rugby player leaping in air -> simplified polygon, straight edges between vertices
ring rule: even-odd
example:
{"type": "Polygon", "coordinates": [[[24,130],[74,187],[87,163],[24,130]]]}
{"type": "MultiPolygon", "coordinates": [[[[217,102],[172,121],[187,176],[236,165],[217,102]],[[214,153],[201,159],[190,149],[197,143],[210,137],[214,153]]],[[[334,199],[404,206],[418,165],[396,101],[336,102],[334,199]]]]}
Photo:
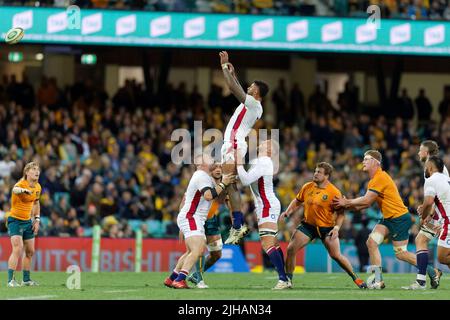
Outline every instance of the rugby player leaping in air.
{"type": "MultiPolygon", "coordinates": [[[[221,150],[223,174],[236,173],[236,167],[235,150],[239,150],[239,153],[244,159],[247,152],[247,146],[246,139],[257,120],[261,118],[263,111],[261,102],[268,92],[268,85],[264,82],[256,79],[247,89],[247,93],[245,93],[236,76],[234,67],[229,61],[228,54],[225,50],[219,53],[220,57],[220,61],[226,82],[230,90],[240,103],[238,107],[234,112],[226,128],[224,136],[224,142],[221,150]]],[[[240,192],[234,183],[228,190],[232,212],[232,226],[229,237],[225,242],[227,244],[237,244],[242,237],[247,233],[248,229],[244,224],[244,219],[241,207],[240,192]]]]}

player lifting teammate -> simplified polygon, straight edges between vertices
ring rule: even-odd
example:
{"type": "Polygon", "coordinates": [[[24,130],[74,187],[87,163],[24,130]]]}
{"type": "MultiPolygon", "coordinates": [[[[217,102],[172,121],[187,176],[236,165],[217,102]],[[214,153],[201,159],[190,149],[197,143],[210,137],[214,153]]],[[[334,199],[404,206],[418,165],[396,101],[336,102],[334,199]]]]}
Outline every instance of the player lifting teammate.
{"type": "MultiPolygon", "coordinates": [[[[225,80],[230,90],[240,103],[240,104],[234,112],[226,128],[224,135],[224,143],[221,150],[223,169],[224,174],[232,173],[236,173],[236,167],[235,150],[239,150],[241,155],[245,157],[247,150],[247,144],[245,140],[257,120],[261,118],[263,111],[261,102],[268,92],[268,86],[265,82],[257,80],[252,83],[247,89],[247,93],[245,93],[236,76],[234,67],[229,61],[228,53],[222,50],[219,54],[225,80]]],[[[227,191],[228,192],[232,209],[232,226],[229,237],[225,242],[227,244],[237,244],[249,229],[244,224],[244,218],[241,209],[240,191],[234,183],[227,191]]]]}
{"type": "Polygon", "coordinates": [[[203,256],[206,244],[204,225],[211,206],[211,201],[219,196],[226,188],[230,183],[234,182],[234,174],[223,175],[222,182],[216,185],[210,175],[214,165],[212,158],[206,155],[204,155],[196,158],[197,170],[191,178],[186,191],[184,203],[177,218],[177,223],[179,228],[184,235],[186,247],[186,252],[180,257],[174,270],[170,276],[165,279],[164,285],[178,289],[185,289],[189,288],[185,280],[191,269],[199,258],[203,256]]]}
{"type": "MultiPolygon", "coordinates": [[[[266,140],[261,143],[258,149],[258,158],[252,160],[248,173],[239,160],[237,169],[240,180],[244,186],[250,185],[251,190],[255,204],[255,208],[261,244],[277,271],[279,276],[279,281],[273,289],[278,290],[291,288],[291,282],[287,277],[285,271],[283,253],[278,244],[277,236],[278,232],[278,226],[277,224],[281,209],[280,202],[275,195],[273,185],[274,166],[271,156],[278,156],[279,148],[277,143],[272,140],[266,140]]],[[[242,157],[238,150],[236,159],[241,160],[242,157]]]]}
{"type": "MultiPolygon", "coordinates": [[[[221,204],[225,202],[229,208],[229,202],[226,198],[226,192],[222,192],[219,198],[213,200],[204,226],[207,246],[209,253],[206,259],[202,256],[195,265],[195,272],[188,276],[188,280],[195,284],[198,288],[203,289],[208,288],[203,279],[203,272],[206,272],[210,268],[221,258],[223,245],[222,239],[220,231],[219,210],[221,204]]],[[[222,170],[221,165],[216,163],[213,167],[211,174],[217,186],[221,182],[222,174],[222,170]]]]}

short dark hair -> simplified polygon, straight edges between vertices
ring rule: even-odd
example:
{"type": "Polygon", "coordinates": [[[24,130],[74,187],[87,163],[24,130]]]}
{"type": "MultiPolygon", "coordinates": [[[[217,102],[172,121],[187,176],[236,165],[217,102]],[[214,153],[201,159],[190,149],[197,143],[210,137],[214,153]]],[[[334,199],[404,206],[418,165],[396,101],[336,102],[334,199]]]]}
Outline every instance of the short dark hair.
{"type": "Polygon", "coordinates": [[[267,83],[261,80],[255,80],[254,83],[258,86],[259,90],[259,93],[262,98],[266,96],[269,91],[269,87],[267,83]]]}
{"type": "Polygon", "coordinates": [[[438,155],[439,151],[439,147],[437,143],[435,141],[431,140],[426,140],[422,142],[421,145],[427,148],[429,155],[432,156],[438,155]]]}
{"type": "Polygon", "coordinates": [[[368,155],[372,157],[381,163],[382,161],[382,157],[381,153],[377,150],[370,150],[366,151],[364,155],[368,155]]]}
{"type": "Polygon", "coordinates": [[[440,157],[433,155],[434,156],[430,156],[427,161],[429,161],[433,163],[436,168],[437,168],[438,172],[442,173],[444,168],[444,162],[440,157]]]}
{"type": "Polygon", "coordinates": [[[332,165],[326,162],[319,162],[321,163],[317,163],[316,168],[320,168],[324,169],[324,174],[329,176],[330,178],[334,169],[332,165]]]}

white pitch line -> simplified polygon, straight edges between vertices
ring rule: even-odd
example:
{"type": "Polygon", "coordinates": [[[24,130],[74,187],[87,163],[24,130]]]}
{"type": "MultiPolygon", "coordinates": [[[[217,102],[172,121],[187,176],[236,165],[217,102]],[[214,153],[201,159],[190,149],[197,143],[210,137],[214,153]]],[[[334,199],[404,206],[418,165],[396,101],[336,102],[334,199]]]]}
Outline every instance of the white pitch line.
{"type": "Polygon", "coordinates": [[[114,290],[104,291],[104,293],[119,293],[134,292],[139,291],[136,289],[129,289],[125,290],[114,290]]]}
{"type": "Polygon", "coordinates": [[[57,295],[44,295],[40,296],[27,296],[29,297],[23,296],[25,297],[10,298],[7,300],[43,300],[57,297],[57,295]]]}

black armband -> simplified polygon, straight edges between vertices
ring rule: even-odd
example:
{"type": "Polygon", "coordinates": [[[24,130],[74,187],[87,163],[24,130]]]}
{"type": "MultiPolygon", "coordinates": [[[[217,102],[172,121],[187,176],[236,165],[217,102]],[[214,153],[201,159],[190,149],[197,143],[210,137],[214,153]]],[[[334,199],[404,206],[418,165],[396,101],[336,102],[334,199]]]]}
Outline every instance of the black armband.
{"type": "Polygon", "coordinates": [[[214,189],[216,188],[206,187],[202,189],[201,192],[203,196],[205,192],[209,190],[210,190],[213,198],[214,199],[218,197],[218,194],[216,190],[214,189]]]}

